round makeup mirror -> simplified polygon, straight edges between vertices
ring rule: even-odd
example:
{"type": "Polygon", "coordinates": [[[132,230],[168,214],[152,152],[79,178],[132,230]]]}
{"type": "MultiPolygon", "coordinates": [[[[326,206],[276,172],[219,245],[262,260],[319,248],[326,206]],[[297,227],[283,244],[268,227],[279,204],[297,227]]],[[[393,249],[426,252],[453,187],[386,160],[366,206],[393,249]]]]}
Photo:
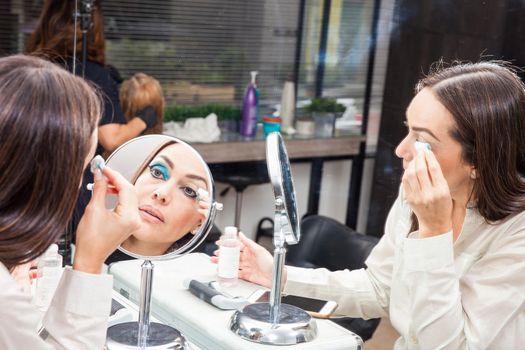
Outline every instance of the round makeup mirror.
{"type": "MultiPolygon", "coordinates": [[[[148,135],[133,139],[122,145],[108,157],[106,164],[126,177],[136,188],[139,201],[139,208],[142,221],[140,229],[129,237],[118,250],[131,257],[152,260],[163,260],[172,259],[190,252],[202,242],[213,225],[216,209],[214,185],[212,177],[207,165],[195,149],[181,140],[165,135],[148,135]],[[204,207],[198,203],[205,203],[204,207]]],[[[114,207],[116,198],[109,195],[107,203],[108,208],[114,207]]]]}
{"type": "Polygon", "coordinates": [[[273,187],[275,200],[274,233],[274,258],[272,280],[272,286],[269,303],[256,303],[247,305],[240,311],[235,312],[230,321],[230,329],[243,338],[254,342],[275,345],[291,345],[311,341],[317,337],[317,326],[314,319],[305,311],[297,307],[286,304],[281,304],[281,280],[286,252],[285,244],[297,244],[300,239],[300,228],[298,222],[296,199],[289,160],[284,142],[280,133],[275,132],[269,134],[266,140],[266,152],[268,172],[273,187]]]}
{"type": "MultiPolygon", "coordinates": [[[[110,350],[119,349],[186,349],[187,344],[183,336],[174,328],[158,323],[150,322],[151,291],[154,267],[151,261],[173,259],[189,253],[203,241],[212,227],[216,211],[220,206],[215,200],[215,192],[213,180],[209,168],[197,151],[185,142],[167,135],[148,135],[133,139],[124,144],[108,157],[106,164],[126,177],[135,187],[138,196],[141,225],[119,248],[118,252],[124,255],[121,260],[132,258],[143,259],[140,290],[139,321],[116,324],[108,329],[106,348],[110,350]]],[[[110,209],[116,205],[116,197],[109,195],[106,205],[110,209]]]]}
{"type": "Polygon", "coordinates": [[[281,229],[283,236],[273,237],[278,239],[282,238],[288,244],[297,244],[300,239],[300,227],[298,221],[297,204],[290,164],[285,145],[283,139],[279,133],[272,133],[268,135],[266,142],[266,155],[268,172],[273,189],[276,202],[281,200],[284,207],[280,221],[281,229]]]}

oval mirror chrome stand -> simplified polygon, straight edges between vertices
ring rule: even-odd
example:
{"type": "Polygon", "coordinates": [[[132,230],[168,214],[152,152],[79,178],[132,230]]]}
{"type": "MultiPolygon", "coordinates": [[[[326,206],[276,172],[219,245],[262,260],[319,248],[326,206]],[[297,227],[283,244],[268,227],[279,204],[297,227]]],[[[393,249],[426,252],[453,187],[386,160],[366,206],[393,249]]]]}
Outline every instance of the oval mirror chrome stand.
{"type": "MultiPolygon", "coordinates": [[[[133,139],[124,144],[108,157],[107,164],[113,169],[118,171],[135,185],[139,201],[139,208],[141,216],[141,227],[128,238],[119,248],[122,253],[134,258],[143,259],[140,289],[139,321],[123,323],[108,327],[106,349],[110,350],[123,349],[187,349],[188,345],[180,332],[169,326],[150,321],[150,312],[153,272],[153,260],[165,260],[177,258],[190,252],[202,242],[212,227],[216,211],[221,209],[221,205],[215,202],[215,192],[213,180],[208,167],[197,151],[183,141],[164,135],[148,135],[133,139]],[[200,206],[201,202],[207,203],[205,207],[200,206]]],[[[115,198],[109,197],[107,203],[108,208],[115,207],[115,198]]]]}
{"type": "Polygon", "coordinates": [[[281,304],[281,281],[286,251],[285,244],[297,244],[300,239],[300,230],[297,215],[296,199],[287,151],[280,133],[275,132],[268,135],[266,142],[266,152],[268,171],[274,192],[275,200],[274,235],[273,241],[275,245],[271,295],[269,303],[256,303],[245,306],[242,311],[236,311],[230,321],[230,328],[233,332],[246,339],[255,342],[276,345],[291,345],[313,340],[317,335],[317,327],[314,319],[305,311],[297,307],[286,304],[281,304]]]}

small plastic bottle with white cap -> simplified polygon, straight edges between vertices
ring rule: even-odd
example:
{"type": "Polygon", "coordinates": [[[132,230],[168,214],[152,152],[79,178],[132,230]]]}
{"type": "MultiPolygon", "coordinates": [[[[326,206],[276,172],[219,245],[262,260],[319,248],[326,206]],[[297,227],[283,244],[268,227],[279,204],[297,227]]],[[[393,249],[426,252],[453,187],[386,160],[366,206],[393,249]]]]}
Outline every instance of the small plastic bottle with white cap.
{"type": "Polygon", "coordinates": [[[240,243],[238,235],[238,229],[234,226],[226,226],[224,232],[219,241],[220,249],[218,267],[218,281],[221,286],[232,286],[236,284],[238,280],[240,253],[240,243]]]}
{"type": "Polygon", "coordinates": [[[37,271],[38,277],[36,281],[36,287],[33,302],[40,310],[45,311],[49,306],[57,287],[61,277],[63,269],[62,268],[62,257],[58,252],[58,244],[51,244],[43,255],[38,259],[37,271]]]}

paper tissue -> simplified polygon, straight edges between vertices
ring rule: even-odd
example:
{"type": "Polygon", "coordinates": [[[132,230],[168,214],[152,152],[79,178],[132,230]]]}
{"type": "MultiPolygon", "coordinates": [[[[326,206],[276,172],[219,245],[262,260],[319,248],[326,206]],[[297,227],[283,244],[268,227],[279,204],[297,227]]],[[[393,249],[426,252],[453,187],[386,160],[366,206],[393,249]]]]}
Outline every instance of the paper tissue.
{"type": "Polygon", "coordinates": [[[168,122],[164,123],[163,130],[164,134],[170,135],[181,139],[188,142],[195,142],[210,143],[219,140],[221,132],[218,126],[217,116],[214,112],[203,118],[189,118],[185,120],[184,124],[177,122],[168,122]]]}

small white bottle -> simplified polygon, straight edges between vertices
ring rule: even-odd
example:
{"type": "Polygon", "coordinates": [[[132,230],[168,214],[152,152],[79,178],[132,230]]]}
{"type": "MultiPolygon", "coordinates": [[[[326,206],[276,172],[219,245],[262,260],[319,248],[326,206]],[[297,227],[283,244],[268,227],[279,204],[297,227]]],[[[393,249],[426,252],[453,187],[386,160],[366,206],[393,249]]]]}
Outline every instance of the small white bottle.
{"type": "Polygon", "coordinates": [[[38,277],[36,281],[35,295],[33,300],[35,305],[42,311],[46,311],[50,304],[61,277],[63,271],[62,266],[62,257],[58,252],[58,244],[51,244],[43,255],[39,259],[37,267],[37,271],[38,277]]]}
{"type": "Polygon", "coordinates": [[[225,286],[232,286],[236,284],[238,280],[240,253],[240,241],[239,241],[237,228],[233,226],[226,226],[224,232],[219,241],[220,250],[218,266],[218,280],[220,285],[225,286]]]}

